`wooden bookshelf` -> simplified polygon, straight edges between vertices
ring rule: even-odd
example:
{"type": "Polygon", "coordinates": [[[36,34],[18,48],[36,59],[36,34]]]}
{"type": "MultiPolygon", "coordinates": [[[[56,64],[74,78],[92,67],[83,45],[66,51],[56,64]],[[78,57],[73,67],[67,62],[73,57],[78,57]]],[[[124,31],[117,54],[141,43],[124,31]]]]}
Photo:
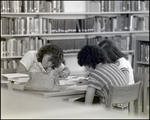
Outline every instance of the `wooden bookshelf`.
{"type": "MultiPolygon", "coordinates": [[[[71,46],[74,48],[65,48],[63,44],[64,52],[65,57],[66,56],[76,56],[78,51],[82,46],[81,44],[83,44],[84,46],[86,39],[88,44],[95,44],[95,45],[99,42],[99,38],[97,42],[96,42],[95,38],[100,37],[108,37],[123,36],[129,36],[132,42],[131,41],[130,49],[124,50],[122,50],[124,53],[132,55],[133,55],[135,59],[137,55],[137,52],[134,43],[135,40],[133,39],[135,35],[142,34],[149,34],[149,29],[146,25],[139,29],[140,28],[134,28],[138,25],[133,25],[136,20],[136,19],[140,19],[142,18],[148,20],[143,24],[147,24],[149,20],[149,10],[148,8],[140,9],[135,9],[123,11],[123,10],[102,11],[98,11],[94,12],[87,10],[87,12],[63,12],[63,10],[60,12],[54,12],[54,8],[51,6],[47,8],[51,8],[47,12],[43,11],[35,12],[28,12],[30,11],[25,12],[21,11],[17,12],[13,12],[8,10],[7,6],[3,6],[6,1],[2,1],[1,16],[1,44],[3,43],[2,41],[7,41],[10,39],[17,39],[14,41],[19,41],[19,39],[28,38],[30,42],[33,39],[37,39],[31,44],[35,43],[34,49],[36,48],[37,50],[37,45],[39,44],[36,40],[41,41],[39,40],[42,40],[42,45],[40,41],[40,45],[41,46],[42,46],[48,43],[48,41],[57,41],[54,43],[58,44],[59,41],[63,41],[63,42],[68,40],[70,43],[75,41],[82,40],[84,41],[83,43],[76,43],[76,46],[71,46]],[[121,28],[117,28],[117,30],[112,30],[115,25],[109,28],[108,29],[109,25],[107,26],[102,26],[105,27],[104,31],[101,27],[100,29],[101,26],[97,26],[100,24],[104,24],[100,22],[100,18],[104,19],[102,21],[106,21],[106,18],[110,18],[110,22],[116,21],[117,22],[113,24],[121,24],[121,21],[118,20],[121,19],[121,16],[127,16],[125,17],[127,20],[128,26],[123,26],[129,28],[127,29],[121,28]],[[18,31],[16,29],[19,25],[19,23],[14,22],[19,19],[25,19],[24,20],[24,21],[22,20],[22,26],[24,26],[23,30],[20,27],[18,31]],[[61,27],[62,27],[59,20],[63,20],[63,25],[66,27],[60,28],[61,27]],[[5,26],[5,20],[11,21],[10,22],[9,24],[5,26]],[[71,21],[70,22],[70,26],[68,25],[67,20],[71,21]],[[67,29],[71,30],[68,32],[63,32],[67,29]],[[27,20],[28,19],[27,18],[30,20],[27,23],[23,22],[27,20]],[[39,24],[35,24],[35,20],[37,20],[39,24]],[[10,27],[11,23],[14,25],[12,28],[10,27]],[[54,28],[58,25],[58,29],[54,28]],[[7,27],[11,29],[7,31],[7,27]],[[52,20],[55,22],[57,21],[57,23],[53,23],[52,20]],[[38,26],[38,28],[33,28],[36,26],[38,26]],[[76,20],[73,23],[72,20],[76,20]],[[48,23],[43,21],[49,21],[48,23]],[[86,27],[90,25],[90,28],[86,27]],[[78,48],[77,45],[81,45],[78,48]],[[32,25],[34,22],[34,27],[32,25]],[[57,24],[56,26],[54,27],[55,24],[57,24]],[[2,18],[4,18],[3,22],[2,18]],[[58,24],[61,25],[59,27],[58,24]],[[32,26],[31,28],[28,26],[32,26]],[[84,28],[83,30],[80,28],[84,28]],[[58,30],[62,30],[61,32],[58,30]],[[94,41],[93,43],[90,41],[94,41]],[[5,29],[5,31],[2,30],[5,29]],[[34,31],[37,30],[36,32],[34,31]]],[[[2,59],[1,66],[2,66],[8,67],[7,63],[12,63],[17,62],[14,64],[17,64],[19,59],[21,59],[24,53],[28,50],[23,50],[23,54],[21,53],[9,56],[5,55],[4,56],[1,54],[1,61],[2,59]],[[2,65],[4,61],[5,61],[4,65],[2,65]]],[[[144,64],[148,64],[137,60],[134,60],[134,69],[137,70],[136,66],[139,64],[144,64]]],[[[6,49],[0,53],[3,53],[2,52],[7,54],[7,47],[3,48],[6,49]]],[[[142,4],[148,7],[147,2],[143,3],[142,4]]],[[[20,50],[23,46],[23,43],[17,43],[21,45],[20,50]]],[[[93,4],[88,1],[85,2],[89,4],[93,4]]],[[[65,45],[70,47],[69,43],[65,43],[67,44],[65,45]]],[[[46,3],[51,4],[53,3],[49,1],[46,3]]],[[[121,0],[119,5],[123,4],[121,0]]],[[[16,0],[13,4],[18,3],[16,0]]],[[[2,44],[5,46],[7,43],[2,44]]],[[[28,46],[29,50],[31,49],[28,46]]],[[[99,3],[102,4],[102,2],[99,3]]],[[[39,9],[41,8],[36,8],[39,9]]]]}
{"type": "Polygon", "coordinates": [[[135,45],[134,43],[135,47],[135,49],[136,53],[135,51],[134,66],[135,72],[140,73],[144,73],[142,74],[149,73],[149,35],[144,34],[142,35],[141,33],[140,35],[136,35],[135,38],[135,45]]]}

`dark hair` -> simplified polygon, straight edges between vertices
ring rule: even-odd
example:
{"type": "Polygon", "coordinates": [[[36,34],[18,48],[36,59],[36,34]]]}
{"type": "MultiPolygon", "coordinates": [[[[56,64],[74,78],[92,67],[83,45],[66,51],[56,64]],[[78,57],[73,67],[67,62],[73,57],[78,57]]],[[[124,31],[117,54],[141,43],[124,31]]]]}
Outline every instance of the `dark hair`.
{"type": "Polygon", "coordinates": [[[111,62],[113,62],[113,63],[117,61],[119,58],[123,57],[127,59],[127,55],[126,55],[117,47],[116,43],[111,40],[107,39],[102,40],[101,42],[99,42],[98,46],[103,49],[109,58],[110,58],[111,62]]]}
{"type": "Polygon", "coordinates": [[[77,55],[78,63],[80,66],[86,66],[91,67],[95,69],[96,65],[100,63],[106,64],[104,63],[109,63],[111,62],[107,56],[105,54],[102,49],[95,45],[85,45],[85,46],[81,48],[81,49],[78,53],[77,55]]]}
{"type": "Polygon", "coordinates": [[[54,68],[59,66],[60,64],[64,62],[64,60],[63,51],[61,47],[55,44],[50,44],[46,45],[40,48],[36,56],[37,56],[37,60],[38,62],[42,62],[43,56],[46,54],[50,55],[51,54],[52,55],[52,59],[51,60],[54,65],[52,68],[54,69],[54,68]]]}

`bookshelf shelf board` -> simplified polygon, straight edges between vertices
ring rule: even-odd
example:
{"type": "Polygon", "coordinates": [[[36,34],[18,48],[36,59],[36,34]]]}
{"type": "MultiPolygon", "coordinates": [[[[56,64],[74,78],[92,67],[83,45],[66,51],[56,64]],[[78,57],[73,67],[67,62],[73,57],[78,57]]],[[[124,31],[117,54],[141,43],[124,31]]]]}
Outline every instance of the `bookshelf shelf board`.
{"type": "Polygon", "coordinates": [[[136,61],[137,64],[142,64],[149,65],[149,62],[146,62],[136,61]]]}
{"type": "Polygon", "coordinates": [[[76,53],[64,53],[64,56],[73,56],[77,55],[77,51],[76,53]]]}
{"type": "Polygon", "coordinates": [[[46,12],[40,12],[36,13],[38,12],[30,13],[22,13],[24,12],[20,13],[13,13],[5,12],[1,12],[1,17],[6,16],[4,17],[9,16],[36,16],[36,15],[40,16],[44,15],[55,16],[61,16],[61,15],[65,16],[70,15],[68,16],[73,15],[110,15],[125,14],[149,14],[149,11],[119,11],[115,12],[80,12],[82,13],[76,12],[62,12],[58,13],[46,12]]]}
{"type": "Polygon", "coordinates": [[[77,36],[92,35],[98,35],[96,36],[103,35],[108,35],[112,34],[110,35],[123,34],[132,34],[145,33],[149,33],[149,30],[145,30],[147,31],[122,31],[108,32],[94,32],[80,33],[58,33],[44,34],[20,34],[6,35],[1,35],[2,38],[17,37],[29,37],[27,36],[32,37],[38,37],[36,36],[45,37],[53,37],[56,36],[54,37],[58,36],[56,37],[60,36],[58,37],[63,36],[61,37],[66,36],[77,36]]]}
{"type": "Polygon", "coordinates": [[[1,57],[1,59],[19,59],[23,57],[21,56],[8,56],[4,57],[1,57]]]}
{"type": "Polygon", "coordinates": [[[124,50],[121,52],[126,53],[134,53],[136,51],[132,50],[124,51],[124,50]]]}

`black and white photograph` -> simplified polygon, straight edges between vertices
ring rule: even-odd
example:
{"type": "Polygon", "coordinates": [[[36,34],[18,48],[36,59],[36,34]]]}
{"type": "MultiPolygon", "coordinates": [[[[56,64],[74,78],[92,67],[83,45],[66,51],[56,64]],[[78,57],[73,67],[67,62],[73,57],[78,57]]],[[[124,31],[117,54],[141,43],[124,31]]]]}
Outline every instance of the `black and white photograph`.
{"type": "Polygon", "coordinates": [[[149,119],[149,0],[91,0],[86,1],[44,0],[19,0],[17,1],[7,0],[1,2],[1,119],[149,119]]]}

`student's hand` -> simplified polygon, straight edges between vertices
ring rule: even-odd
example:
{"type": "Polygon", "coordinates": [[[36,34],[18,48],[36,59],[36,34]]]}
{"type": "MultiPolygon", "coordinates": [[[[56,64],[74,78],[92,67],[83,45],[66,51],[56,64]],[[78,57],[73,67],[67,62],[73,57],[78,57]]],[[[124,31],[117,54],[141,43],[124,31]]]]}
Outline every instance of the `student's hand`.
{"type": "Polygon", "coordinates": [[[69,76],[65,73],[61,72],[59,75],[60,78],[67,78],[69,76]]]}
{"type": "Polygon", "coordinates": [[[88,84],[88,80],[86,79],[81,79],[75,84],[80,85],[87,85],[88,84]]]}
{"type": "Polygon", "coordinates": [[[86,78],[88,78],[90,73],[88,70],[84,76],[86,78]]]}

